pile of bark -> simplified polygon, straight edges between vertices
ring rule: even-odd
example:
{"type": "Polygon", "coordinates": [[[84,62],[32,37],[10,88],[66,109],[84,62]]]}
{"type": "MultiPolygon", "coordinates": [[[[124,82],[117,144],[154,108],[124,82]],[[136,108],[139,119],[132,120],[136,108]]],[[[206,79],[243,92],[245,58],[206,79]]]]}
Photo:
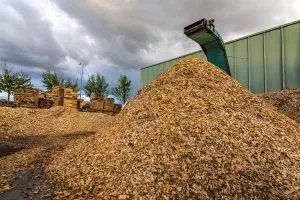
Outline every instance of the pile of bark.
{"type": "Polygon", "coordinates": [[[286,90],[275,92],[274,92],[259,94],[258,96],[262,98],[269,103],[276,107],[279,112],[284,114],[299,123],[300,123],[300,89],[288,89],[290,90],[286,90]]]}
{"type": "Polygon", "coordinates": [[[300,136],[298,123],[279,113],[271,106],[245,89],[236,81],[207,61],[195,58],[187,58],[179,62],[173,67],[161,75],[144,89],[132,100],[120,114],[97,128],[98,134],[88,139],[71,144],[62,152],[54,156],[52,162],[47,165],[49,180],[54,181],[57,186],[57,198],[110,199],[260,199],[300,199],[300,136]]]}

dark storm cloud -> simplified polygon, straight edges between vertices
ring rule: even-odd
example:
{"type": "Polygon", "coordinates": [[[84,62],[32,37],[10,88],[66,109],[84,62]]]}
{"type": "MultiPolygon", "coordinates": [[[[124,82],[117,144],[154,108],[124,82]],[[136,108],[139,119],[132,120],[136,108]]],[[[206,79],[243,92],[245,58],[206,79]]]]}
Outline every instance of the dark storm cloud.
{"type": "MultiPolygon", "coordinates": [[[[178,1],[170,0],[155,0],[147,1],[143,0],[129,1],[120,0],[106,1],[100,1],[92,0],[88,1],[76,0],[71,1],[67,0],[56,0],[57,4],[72,17],[77,19],[80,23],[84,25],[93,36],[97,38],[98,43],[101,47],[100,54],[105,57],[117,65],[124,67],[131,67],[142,66],[156,59],[144,58],[142,53],[148,51],[150,45],[157,47],[162,40],[162,33],[168,33],[169,44],[181,42],[183,47],[195,50],[195,45],[183,35],[183,27],[203,17],[212,18],[216,19],[216,24],[225,38],[230,38],[236,35],[240,35],[261,30],[266,27],[270,27],[285,22],[284,16],[289,15],[289,4],[282,0],[277,0],[275,4],[273,0],[240,0],[236,1],[228,0],[208,0],[204,1],[194,0],[178,1]],[[273,21],[276,16],[278,17],[277,21],[273,21]]],[[[161,51],[169,51],[173,46],[167,46],[161,51]]]]}
{"type": "Polygon", "coordinates": [[[61,61],[65,57],[64,53],[53,37],[52,33],[50,29],[51,23],[46,20],[42,20],[38,13],[24,2],[18,1],[11,1],[5,6],[7,7],[1,9],[0,44],[0,59],[3,60],[20,65],[29,66],[35,66],[46,67],[52,66],[61,61]]]}
{"type": "Polygon", "coordinates": [[[34,1],[10,0],[0,0],[1,9],[0,16],[0,59],[9,61],[15,67],[32,74],[34,81],[39,82],[41,72],[50,67],[70,78],[75,79],[80,76],[80,68],[78,62],[83,63],[86,68],[85,80],[89,74],[99,72],[107,76],[107,80],[114,85],[120,73],[127,73],[135,84],[135,88],[138,88],[139,76],[139,68],[200,49],[198,45],[186,37],[183,33],[183,27],[204,17],[215,19],[217,27],[226,41],[232,39],[291,21],[300,17],[297,11],[298,0],[287,1],[281,0],[204,0],[88,0],[38,0],[34,1]]]}

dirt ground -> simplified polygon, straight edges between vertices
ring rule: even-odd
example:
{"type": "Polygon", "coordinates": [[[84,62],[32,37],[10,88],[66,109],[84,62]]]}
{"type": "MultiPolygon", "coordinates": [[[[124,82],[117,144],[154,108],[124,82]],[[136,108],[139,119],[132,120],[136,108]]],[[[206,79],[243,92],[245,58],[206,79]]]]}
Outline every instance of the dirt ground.
{"type": "Polygon", "coordinates": [[[43,165],[48,162],[52,154],[63,149],[70,141],[76,140],[88,137],[94,134],[94,132],[76,132],[67,134],[46,136],[32,136],[24,137],[14,140],[10,140],[6,142],[2,142],[0,145],[1,155],[0,153],[1,161],[8,163],[7,162],[13,163],[7,170],[8,174],[6,176],[10,182],[1,189],[7,190],[12,189],[0,195],[0,199],[21,199],[25,198],[34,199],[51,199],[51,194],[53,191],[53,186],[44,179],[44,170],[43,165]],[[15,165],[16,161],[20,161],[19,165],[15,165]],[[27,157],[29,160],[22,160],[27,157]],[[20,157],[21,154],[25,157],[20,157]]]}

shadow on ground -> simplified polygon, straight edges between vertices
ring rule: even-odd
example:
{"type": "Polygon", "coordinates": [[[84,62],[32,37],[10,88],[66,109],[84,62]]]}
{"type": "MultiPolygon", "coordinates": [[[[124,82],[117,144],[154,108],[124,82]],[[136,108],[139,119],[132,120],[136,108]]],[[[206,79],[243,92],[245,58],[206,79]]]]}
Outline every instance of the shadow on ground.
{"type": "Polygon", "coordinates": [[[52,154],[63,149],[69,142],[74,140],[79,139],[85,138],[95,134],[95,132],[73,132],[66,134],[59,135],[39,136],[33,136],[17,138],[4,142],[0,142],[0,158],[5,158],[5,157],[19,152],[23,150],[43,146],[45,150],[41,152],[41,156],[36,159],[32,165],[33,167],[22,170],[13,177],[12,190],[0,194],[0,199],[7,200],[16,200],[31,199],[35,200],[44,199],[53,199],[52,194],[54,190],[54,186],[49,184],[44,177],[44,163],[49,161],[52,154]]]}

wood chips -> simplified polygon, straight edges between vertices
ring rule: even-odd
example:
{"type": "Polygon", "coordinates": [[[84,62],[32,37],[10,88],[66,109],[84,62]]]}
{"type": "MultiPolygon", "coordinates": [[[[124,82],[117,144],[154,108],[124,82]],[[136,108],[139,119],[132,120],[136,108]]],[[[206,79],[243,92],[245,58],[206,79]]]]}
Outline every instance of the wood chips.
{"type": "Polygon", "coordinates": [[[258,96],[262,98],[269,103],[276,107],[279,112],[284,114],[286,115],[297,122],[300,123],[300,89],[291,89],[289,90],[285,90],[277,92],[273,92],[260,94],[258,96]]]}
{"type": "Polygon", "coordinates": [[[174,67],[161,75],[137,95],[120,114],[103,124],[99,121],[96,135],[89,138],[71,143],[65,150],[53,156],[52,161],[47,166],[48,179],[57,183],[57,198],[66,199],[78,198],[83,199],[300,199],[300,131],[297,123],[285,116],[279,113],[271,106],[245,89],[237,82],[209,62],[195,58],[188,58],[178,62],[174,67]]]}
{"type": "Polygon", "coordinates": [[[45,153],[49,154],[51,150],[56,152],[56,148],[64,148],[70,140],[83,138],[90,135],[90,133],[94,133],[98,126],[99,126],[111,117],[100,113],[83,113],[70,108],[60,107],[54,107],[46,110],[42,109],[12,108],[0,107],[0,194],[4,191],[11,189],[14,174],[17,174],[19,170],[33,166],[35,161],[43,157],[45,153]],[[15,149],[19,151],[12,154],[4,155],[6,151],[14,151],[15,149]]]}

